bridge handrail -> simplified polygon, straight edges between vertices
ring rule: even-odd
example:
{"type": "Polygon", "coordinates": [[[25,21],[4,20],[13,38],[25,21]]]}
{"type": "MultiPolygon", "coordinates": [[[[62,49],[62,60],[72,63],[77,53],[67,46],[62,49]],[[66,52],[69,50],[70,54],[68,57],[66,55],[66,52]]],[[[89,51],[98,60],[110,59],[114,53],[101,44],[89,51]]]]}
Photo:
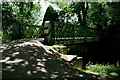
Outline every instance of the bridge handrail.
{"type": "Polygon", "coordinates": [[[84,34],[84,42],[87,42],[88,38],[86,37],[90,36],[94,37],[93,38],[92,42],[93,41],[95,40],[96,33],[96,30],[97,29],[83,26],[82,27],[79,25],[68,23],[61,22],[51,21],[48,27],[49,31],[49,33],[48,40],[50,44],[52,43],[53,44],[57,44],[54,42],[58,39],[57,38],[62,37],[63,37],[63,39],[61,38],[61,41],[59,42],[63,41],[63,44],[66,40],[66,38],[71,37],[73,37],[74,41],[73,39],[72,43],[76,42],[75,41],[75,37],[83,37],[84,34]]]}
{"type": "Polygon", "coordinates": [[[25,24],[13,24],[12,27],[13,32],[12,35],[14,39],[17,39],[19,36],[19,39],[24,38],[33,38],[44,37],[44,27],[39,25],[25,24]],[[18,37],[17,38],[17,36],[18,36],[18,37]]]}

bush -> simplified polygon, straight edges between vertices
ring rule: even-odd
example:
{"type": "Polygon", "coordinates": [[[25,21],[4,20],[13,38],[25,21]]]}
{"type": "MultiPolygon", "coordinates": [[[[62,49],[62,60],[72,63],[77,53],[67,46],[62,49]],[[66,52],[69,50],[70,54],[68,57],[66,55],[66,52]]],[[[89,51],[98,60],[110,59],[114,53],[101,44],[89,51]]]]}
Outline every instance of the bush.
{"type": "Polygon", "coordinates": [[[107,64],[106,65],[98,64],[93,65],[92,63],[88,64],[87,64],[85,68],[86,68],[86,71],[92,72],[96,72],[108,75],[115,76],[119,76],[120,74],[120,65],[118,63],[115,67],[115,65],[111,65],[107,64]]]}

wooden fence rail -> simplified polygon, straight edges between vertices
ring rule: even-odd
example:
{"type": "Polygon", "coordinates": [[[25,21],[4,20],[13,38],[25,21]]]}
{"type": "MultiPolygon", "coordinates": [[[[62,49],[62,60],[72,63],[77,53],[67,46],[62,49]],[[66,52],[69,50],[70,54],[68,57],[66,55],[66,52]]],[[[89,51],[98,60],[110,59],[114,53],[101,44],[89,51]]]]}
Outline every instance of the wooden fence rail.
{"type": "Polygon", "coordinates": [[[44,27],[42,26],[36,25],[22,24],[14,24],[12,27],[12,33],[13,39],[18,39],[25,38],[39,38],[44,36],[44,27]],[[19,37],[20,38],[18,38],[18,37],[19,37]]]}
{"type": "Polygon", "coordinates": [[[48,42],[50,45],[57,44],[67,44],[80,43],[87,42],[96,41],[96,31],[95,29],[84,26],[69,24],[61,22],[50,22],[48,28],[49,33],[48,38],[48,42]]]}

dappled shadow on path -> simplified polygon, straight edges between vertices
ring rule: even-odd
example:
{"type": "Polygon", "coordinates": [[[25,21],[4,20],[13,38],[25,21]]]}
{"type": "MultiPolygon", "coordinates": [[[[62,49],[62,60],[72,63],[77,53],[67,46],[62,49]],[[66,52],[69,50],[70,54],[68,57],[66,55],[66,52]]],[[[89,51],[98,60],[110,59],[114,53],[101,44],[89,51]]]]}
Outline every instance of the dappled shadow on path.
{"type": "Polygon", "coordinates": [[[4,45],[0,47],[0,51],[2,52],[2,60],[0,60],[0,61],[2,64],[2,74],[3,79],[17,78],[18,79],[28,79],[34,78],[34,79],[38,78],[43,79],[66,79],[75,78],[83,80],[105,80],[103,79],[107,80],[107,77],[103,75],[98,75],[86,73],[83,72],[72,68],[61,59],[60,58],[60,57],[55,55],[55,54],[56,53],[52,54],[46,51],[45,47],[40,43],[35,40],[27,41],[29,40],[17,40],[19,41],[14,41],[7,44],[2,44],[4,45]]]}

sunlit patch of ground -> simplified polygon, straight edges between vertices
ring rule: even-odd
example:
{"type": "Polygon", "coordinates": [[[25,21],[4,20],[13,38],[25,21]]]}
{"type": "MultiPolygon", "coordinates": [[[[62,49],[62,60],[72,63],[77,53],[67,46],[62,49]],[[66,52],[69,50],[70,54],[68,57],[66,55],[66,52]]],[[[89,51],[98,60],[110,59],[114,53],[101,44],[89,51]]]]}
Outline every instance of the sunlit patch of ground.
{"type": "Polygon", "coordinates": [[[56,51],[52,50],[48,47],[39,42],[39,40],[35,40],[23,39],[24,40],[19,40],[13,41],[9,43],[4,44],[0,47],[0,51],[2,55],[2,60],[0,60],[0,63],[2,63],[2,75],[3,79],[6,78],[34,78],[51,79],[61,79],[59,78],[65,79],[74,78],[78,79],[78,78],[82,80],[113,80],[112,78],[104,75],[95,74],[87,73],[80,71],[76,69],[74,69],[64,62],[59,56],[60,56],[56,51]]]}

